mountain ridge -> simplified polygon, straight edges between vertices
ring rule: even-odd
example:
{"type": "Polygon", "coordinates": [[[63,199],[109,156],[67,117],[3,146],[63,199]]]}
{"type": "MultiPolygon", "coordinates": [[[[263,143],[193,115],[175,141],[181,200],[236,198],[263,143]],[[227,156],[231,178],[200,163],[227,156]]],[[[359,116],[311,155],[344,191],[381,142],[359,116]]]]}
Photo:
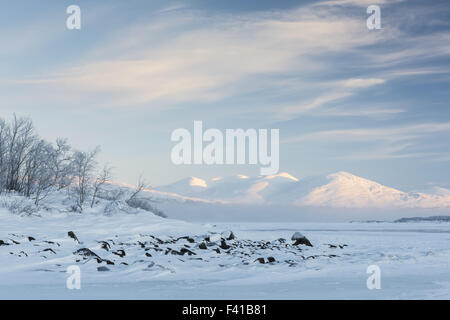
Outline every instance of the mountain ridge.
{"type": "Polygon", "coordinates": [[[183,197],[193,198],[207,202],[217,202],[233,204],[278,204],[300,206],[343,208],[382,208],[387,207],[437,209],[450,209],[450,190],[439,188],[440,192],[434,194],[418,192],[405,192],[352,174],[344,171],[340,171],[329,175],[312,176],[299,179],[286,172],[282,172],[276,175],[250,177],[242,175],[209,179],[203,179],[195,177],[189,177],[167,185],[154,188],[152,192],[162,192],[183,197]]]}

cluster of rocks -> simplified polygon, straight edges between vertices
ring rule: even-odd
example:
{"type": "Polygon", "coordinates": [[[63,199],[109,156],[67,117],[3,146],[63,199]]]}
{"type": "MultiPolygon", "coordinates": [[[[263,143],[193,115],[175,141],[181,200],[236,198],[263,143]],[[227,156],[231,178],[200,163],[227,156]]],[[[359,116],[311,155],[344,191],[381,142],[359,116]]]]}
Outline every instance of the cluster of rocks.
{"type": "MultiPolygon", "coordinates": [[[[282,263],[292,266],[299,264],[302,260],[315,259],[321,257],[333,258],[339,256],[335,254],[309,254],[309,248],[313,247],[312,243],[300,232],[295,232],[289,240],[281,238],[272,241],[237,239],[232,230],[220,233],[212,233],[200,236],[162,237],[143,234],[124,240],[116,235],[110,239],[99,240],[89,246],[85,246],[73,231],[69,231],[66,236],[73,240],[72,246],[75,250],[69,252],[75,263],[85,263],[93,261],[98,264],[97,270],[101,272],[110,271],[113,266],[127,266],[138,263],[144,264],[146,270],[151,270],[155,268],[168,269],[162,265],[157,263],[165,262],[169,267],[173,257],[182,262],[191,261],[198,261],[206,263],[216,263],[220,266],[231,265],[244,265],[257,264],[272,265],[282,263]]],[[[40,247],[45,246],[41,250],[33,251],[45,259],[64,253],[61,243],[67,246],[67,240],[59,242],[55,241],[36,241],[35,237],[13,235],[17,238],[19,237],[27,242],[36,242],[33,246],[40,247]]],[[[9,239],[0,241],[0,246],[20,246],[20,241],[9,239]]],[[[21,257],[27,257],[31,253],[24,250],[13,250],[9,253],[21,257]]],[[[348,245],[342,244],[325,244],[330,249],[343,249],[348,245]]]]}

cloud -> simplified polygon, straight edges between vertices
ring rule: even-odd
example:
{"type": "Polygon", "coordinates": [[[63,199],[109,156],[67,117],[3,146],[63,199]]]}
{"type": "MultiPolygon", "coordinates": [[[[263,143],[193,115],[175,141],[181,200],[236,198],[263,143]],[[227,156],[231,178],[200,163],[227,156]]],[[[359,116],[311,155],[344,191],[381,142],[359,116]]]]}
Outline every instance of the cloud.
{"type": "MultiPolygon", "coordinates": [[[[293,118],[300,114],[315,110],[328,104],[334,102],[350,97],[356,94],[358,90],[385,83],[385,79],[373,78],[351,78],[348,79],[325,83],[321,85],[327,92],[320,95],[308,103],[290,106],[285,107],[278,111],[277,117],[285,120],[293,118]]],[[[324,112],[328,115],[328,109],[324,112]]],[[[337,115],[336,111],[334,114],[337,115]]]]}
{"type": "Polygon", "coordinates": [[[321,1],[316,3],[316,6],[334,6],[338,5],[349,6],[355,6],[366,7],[370,5],[388,5],[396,3],[402,2],[405,0],[331,0],[327,1],[321,1]]]}
{"type": "MultiPolygon", "coordinates": [[[[12,79],[10,83],[32,85],[38,90],[64,90],[77,96],[102,95],[105,105],[155,105],[195,101],[214,101],[248,92],[258,87],[271,86],[260,78],[265,75],[294,74],[323,70],[328,67],[326,62],[321,62],[315,57],[315,53],[345,52],[357,47],[375,43],[381,36],[374,33],[368,35],[364,23],[357,17],[347,17],[343,13],[335,14],[308,5],[295,10],[287,11],[249,13],[238,16],[216,15],[182,9],[172,10],[146,24],[134,25],[113,35],[80,61],[69,63],[64,67],[39,75],[33,74],[24,79],[12,79]]],[[[323,97],[312,103],[311,107],[322,103],[323,97]]],[[[349,86],[359,85],[351,82],[349,86]]]]}
{"type": "Polygon", "coordinates": [[[314,132],[294,137],[288,138],[282,141],[284,143],[290,143],[302,141],[318,141],[323,140],[328,141],[341,141],[345,142],[368,141],[375,141],[379,140],[392,142],[409,140],[421,137],[427,134],[442,132],[450,132],[450,122],[429,122],[427,123],[415,124],[392,127],[374,128],[365,128],[345,129],[327,130],[314,132]]]}

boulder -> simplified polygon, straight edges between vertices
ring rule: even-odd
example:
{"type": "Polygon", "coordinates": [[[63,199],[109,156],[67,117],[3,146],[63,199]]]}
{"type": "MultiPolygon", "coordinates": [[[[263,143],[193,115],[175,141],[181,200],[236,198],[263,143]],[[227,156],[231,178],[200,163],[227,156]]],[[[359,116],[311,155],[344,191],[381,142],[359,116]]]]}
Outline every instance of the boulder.
{"type": "Polygon", "coordinates": [[[68,236],[77,242],[80,243],[80,242],[77,237],[74,233],[73,231],[69,231],[68,234],[68,236]]]}
{"type": "Polygon", "coordinates": [[[229,240],[234,240],[235,238],[235,236],[232,231],[223,231],[225,232],[221,232],[223,233],[221,234],[224,239],[229,240]]]}
{"type": "Polygon", "coordinates": [[[294,245],[304,245],[312,247],[313,246],[311,243],[304,235],[299,232],[295,232],[291,238],[294,242],[293,246],[294,245]]]}
{"type": "Polygon", "coordinates": [[[124,250],[120,249],[121,250],[113,251],[112,253],[122,258],[122,257],[126,256],[126,254],[124,250]]]}
{"type": "Polygon", "coordinates": [[[96,269],[100,272],[105,272],[111,270],[105,266],[101,266],[96,269]]]}
{"type": "Polygon", "coordinates": [[[230,249],[230,247],[223,238],[221,242],[220,248],[226,250],[230,249]]]}

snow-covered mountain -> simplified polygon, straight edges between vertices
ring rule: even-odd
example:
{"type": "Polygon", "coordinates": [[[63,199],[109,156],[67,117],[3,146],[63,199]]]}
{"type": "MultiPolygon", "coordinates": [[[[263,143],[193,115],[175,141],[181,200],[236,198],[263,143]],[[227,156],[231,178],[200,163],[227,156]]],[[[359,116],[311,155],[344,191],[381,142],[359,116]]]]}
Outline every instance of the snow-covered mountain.
{"type": "Polygon", "coordinates": [[[187,178],[169,185],[156,188],[153,192],[158,192],[209,202],[219,201],[225,203],[240,204],[276,204],[302,206],[311,206],[345,208],[383,208],[388,207],[440,209],[450,208],[450,190],[440,188],[437,193],[407,193],[354,175],[346,172],[339,172],[325,176],[315,176],[298,179],[288,173],[284,172],[276,175],[252,177],[241,175],[223,178],[218,178],[207,180],[194,177],[187,178]]]}

